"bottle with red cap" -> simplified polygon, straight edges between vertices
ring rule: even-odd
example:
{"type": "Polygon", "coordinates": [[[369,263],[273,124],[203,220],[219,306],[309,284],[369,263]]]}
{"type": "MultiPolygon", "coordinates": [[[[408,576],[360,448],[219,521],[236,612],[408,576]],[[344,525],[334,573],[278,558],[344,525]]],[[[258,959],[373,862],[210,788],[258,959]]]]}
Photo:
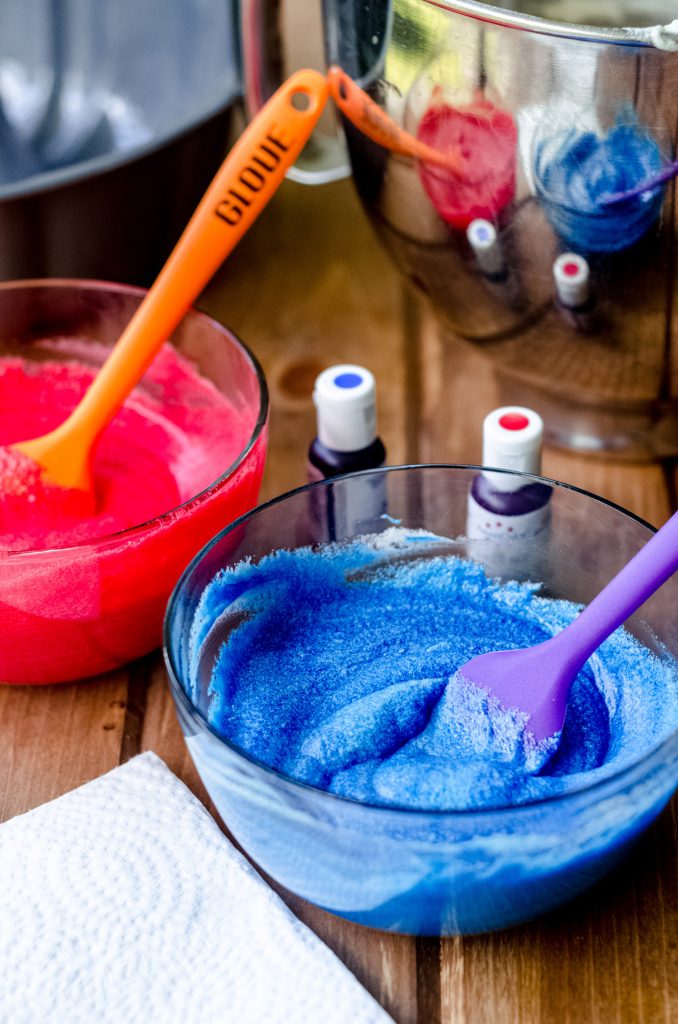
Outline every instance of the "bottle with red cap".
{"type": "Polygon", "coordinates": [[[538,413],[525,407],[507,406],[492,411],[483,422],[483,469],[474,479],[468,498],[467,533],[470,539],[486,538],[499,540],[531,537],[545,527],[549,519],[551,488],[548,484],[515,474],[539,474],[541,470],[541,457],[543,437],[543,422],[538,413]],[[502,473],[495,470],[513,470],[514,474],[502,473]]]}
{"type": "Polygon", "coordinates": [[[583,333],[592,333],[600,327],[600,313],[591,281],[591,271],[588,261],[581,255],[569,251],[557,257],[553,265],[553,275],[556,294],[556,303],[561,312],[571,325],[583,333]]]}

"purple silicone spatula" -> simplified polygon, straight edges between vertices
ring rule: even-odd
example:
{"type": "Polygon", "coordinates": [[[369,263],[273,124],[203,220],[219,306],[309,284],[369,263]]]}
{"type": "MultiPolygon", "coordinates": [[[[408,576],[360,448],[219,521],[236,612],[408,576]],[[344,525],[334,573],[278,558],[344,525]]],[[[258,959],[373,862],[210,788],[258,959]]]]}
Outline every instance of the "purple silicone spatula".
{"type": "Polygon", "coordinates": [[[669,181],[678,175],[678,160],[667,165],[651,179],[629,190],[610,194],[603,197],[600,201],[602,206],[607,207],[616,205],[650,192],[660,185],[669,181]]]}
{"type": "MultiPolygon", "coordinates": [[[[678,568],[678,511],[669,520],[563,631],[542,643],[530,648],[489,653],[475,657],[458,670],[461,676],[496,698],[506,710],[517,709],[529,715],[527,729],[539,743],[561,733],[571,685],[586,661],[605,639],[649,598],[678,568]]],[[[552,747],[545,751],[544,762],[552,754],[552,747]]]]}

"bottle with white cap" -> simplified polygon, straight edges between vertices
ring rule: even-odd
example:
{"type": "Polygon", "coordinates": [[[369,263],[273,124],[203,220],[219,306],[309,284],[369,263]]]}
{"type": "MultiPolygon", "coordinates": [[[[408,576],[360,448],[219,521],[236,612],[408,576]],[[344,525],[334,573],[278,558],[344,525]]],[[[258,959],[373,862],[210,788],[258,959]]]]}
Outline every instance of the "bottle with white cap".
{"type": "Polygon", "coordinates": [[[474,479],[468,498],[467,533],[470,539],[490,538],[499,540],[531,537],[545,527],[549,519],[551,487],[547,484],[517,475],[491,471],[496,470],[512,470],[516,474],[539,474],[541,470],[541,456],[543,437],[543,422],[538,413],[525,407],[507,406],[496,409],[486,416],[483,426],[483,450],[482,463],[484,468],[474,479]]]}
{"type": "Polygon", "coordinates": [[[498,233],[493,223],[483,218],[476,218],[469,225],[467,229],[467,238],[476,260],[479,269],[488,280],[500,282],[505,280],[508,275],[506,263],[499,239],[498,233]]]}
{"type": "Polygon", "coordinates": [[[581,332],[590,333],[599,327],[599,315],[595,296],[592,286],[590,265],[587,260],[577,253],[565,252],[556,258],[553,265],[553,274],[557,303],[561,312],[572,325],[581,332]]]}
{"type": "Polygon", "coordinates": [[[476,218],[469,225],[466,233],[468,242],[475,259],[477,270],[484,279],[487,287],[495,298],[515,309],[522,308],[525,304],[525,295],[515,268],[505,252],[496,227],[492,222],[484,218],[476,218]]]}
{"type": "MultiPolygon", "coordinates": [[[[317,436],[310,445],[308,453],[308,474],[310,482],[333,478],[343,474],[380,468],[386,460],[385,448],[377,433],[376,400],[376,384],[373,374],[363,367],[352,364],[340,364],[326,369],[316,379],[313,396],[317,417],[317,436]]],[[[331,485],[322,490],[313,489],[309,494],[310,505],[317,529],[319,522],[325,525],[328,540],[342,540],[376,529],[387,508],[385,474],[374,473],[356,480],[354,486],[346,486],[337,491],[331,485]]]]}
{"type": "Polygon", "coordinates": [[[341,364],[325,369],[316,379],[313,395],[317,418],[317,436],[310,445],[308,455],[310,481],[314,481],[360,470],[377,468],[384,464],[386,456],[384,445],[377,434],[375,378],[369,370],[355,364],[341,364]]]}

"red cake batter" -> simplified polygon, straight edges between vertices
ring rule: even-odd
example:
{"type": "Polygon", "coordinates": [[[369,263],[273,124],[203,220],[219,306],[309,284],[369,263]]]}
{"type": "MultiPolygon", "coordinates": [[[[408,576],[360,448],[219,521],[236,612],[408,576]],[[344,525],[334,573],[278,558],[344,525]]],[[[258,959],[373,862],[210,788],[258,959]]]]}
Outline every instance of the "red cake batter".
{"type": "MultiPolygon", "coordinates": [[[[168,345],[157,358],[153,371],[153,388],[137,388],[104,432],[94,451],[94,496],[55,487],[42,479],[39,466],[9,446],[15,441],[44,434],[65,420],[93,380],[95,369],[72,361],[29,362],[18,357],[0,361],[0,552],[72,545],[115,533],[169,511],[204,489],[228,468],[247,443],[252,422],[243,422],[223,395],[168,345]]],[[[67,341],[71,352],[75,342],[67,341]]]]}
{"type": "Polygon", "coordinates": [[[441,101],[435,103],[424,113],[416,135],[424,143],[444,153],[460,153],[464,169],[457,175],[424,162],[420,163],[421,181],[432,203],[442,218],[453,227],[464,231],[475,218],[495,220],[515,194],[515,154],[517,142],[517,131],[515,122],[510,114],[481,97],[470,106],[455,107],[441,101]]]}
{"type": "Polygon", "coordinates": [[[266,427],[255,434],[261,399],[254,372],[232,392],[240,395],[237,407],[169,345],[159,353],[143,380],[101,436],[93,455],[94,497],[44,484],[37,466],[9,446],[15,441],[41,435],[64,420],[91,382],[107,350],[89,342],[67,338],[41,342],[30,361],[9,356],[0,361],[0,682],[41,683],[68,680],[106,671],[143,654],[160,644],[163,613],[171,590],[187,563],[215,533],[256,504],[267,446],[266,427]]]}

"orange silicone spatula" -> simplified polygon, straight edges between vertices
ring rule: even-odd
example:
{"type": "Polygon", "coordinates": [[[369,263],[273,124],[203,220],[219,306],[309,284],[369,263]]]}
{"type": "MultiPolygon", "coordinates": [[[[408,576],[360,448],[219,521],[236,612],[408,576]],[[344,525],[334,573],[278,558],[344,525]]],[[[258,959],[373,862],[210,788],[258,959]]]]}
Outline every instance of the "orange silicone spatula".
{"type": "Polygon", "coordinates": [[[351,123],[370,139],[388,150],[424,161],[457,174],[462,168],[463,162],[459,153],[455,152],[444,153],[424,143],[398,126],[379,105],[372,100],[340,67],[333,65],[328,71],[328,79],[331,96],[339,108],[351,123]]]}
{"type": "Polygon", "coordinates": [[[309,69],[294,73],[268,101],[229,152],[161,272],[78,406],[58,428],[39,438],[20,442],[12,446],[41,466],[43,479],[64,488],[86,491],[91,488],[91,454],[96,441],[197,296],[272,197],[308,139],[328,99],[328,85],[325,76],[309,69]]]}

